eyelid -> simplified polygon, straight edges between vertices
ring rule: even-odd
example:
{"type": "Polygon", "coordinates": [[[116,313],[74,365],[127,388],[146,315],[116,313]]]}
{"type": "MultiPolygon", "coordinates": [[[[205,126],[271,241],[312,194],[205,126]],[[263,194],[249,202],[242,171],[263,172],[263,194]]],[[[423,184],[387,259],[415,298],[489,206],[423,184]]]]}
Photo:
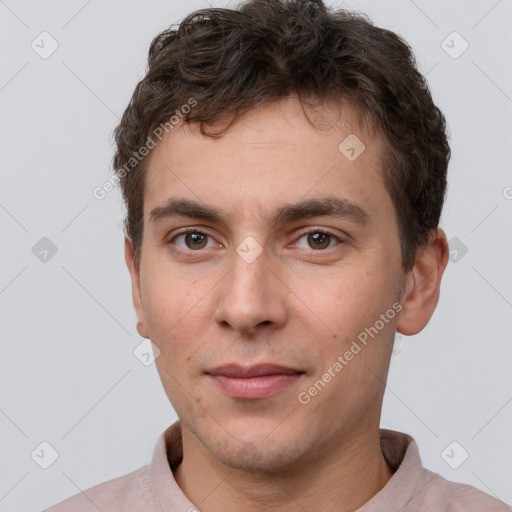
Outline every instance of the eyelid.
{"type": "MultiPolygon", "coordinates": [[[[321,227],[310,226],[299,233],[294,244],[301,238],[306,235],[318,233],[325,234],[335,239],[340,243],[344,243],[345,241],[343,237],[339,235],[328,229],[321,227]]],[[[339,244],[335,244],[335,245],[326,249],[315,250],[310,248],[309,251],[318,253],[327,252],[331,249],[333,249],[339,244]]]]}
{"type": "MultiPolygon", "coordinates": [[[[218,243],[212,235],[208,233],[208,230],[202,227],[196,227],[190,227],[184,228],[179,231],[175,233],[170,237],[166,237],[165,244],[174,245],[174,241],[177,237],[191,233],[197,233],[202,234],[211,239],[215,241],[216,245],[218,243]]],[[[189,252],[194,252],[198,253],[204,251],[204,249],[194,251],[189,249],[182,249],[178,247],[177,249],[182,251],[189,252]]]]}
{"type": "Polygon", "coordinates": [[[306,234],[315,233],[322,233],[330,235],[337,238],[341,240],[341,235],[339,235],[330,229],[319,226],[309,226],[306,228],[304,228],[304,230],[300,232],[298,236],[302,236],[306,234]]]}

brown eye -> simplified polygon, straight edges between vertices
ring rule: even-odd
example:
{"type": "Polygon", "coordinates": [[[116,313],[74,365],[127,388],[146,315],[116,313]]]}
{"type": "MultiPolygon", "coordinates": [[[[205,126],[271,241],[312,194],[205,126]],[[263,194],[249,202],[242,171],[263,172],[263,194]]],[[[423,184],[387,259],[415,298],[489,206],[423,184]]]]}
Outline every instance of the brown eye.
{"type": "Polygon", "coordinates": [[[201,233],[195,232],[185,233],[185,244],[191,249],[201,249],[205,247],[207,240],[207,236],[201,233]]]}
{"type": "Polygon", "coordinates": [[[312,248],[317,249],[324,249],[328,247],[331,240],[331,235],[320,232],[308,234],[308,243],[312,248]]]}
{"type": "MultiPolygon", "coordinates": [[[[342,241],[336,236],[328,232],[318,229],[316,229],[302,234],[299,239],[300,240],[304,238],[306,239],[306,246],[302,243],[302,248],[312,250],[321,251],[329,248],[337,244],[335,243],[342,241]]],[[[300,242],[298,245],[301,246],[300,242]]]]}
{"type": "Polygon", "coordinates": [[[198,251],[207,247],[208,241],[211,237],[204,233],[192,229],[190,230],[179,233],[171,239],[168,243],[177,245],[177,247],[184,251],[198,251]],[[180,243],[176,242],[180,239],[180,243]]]}

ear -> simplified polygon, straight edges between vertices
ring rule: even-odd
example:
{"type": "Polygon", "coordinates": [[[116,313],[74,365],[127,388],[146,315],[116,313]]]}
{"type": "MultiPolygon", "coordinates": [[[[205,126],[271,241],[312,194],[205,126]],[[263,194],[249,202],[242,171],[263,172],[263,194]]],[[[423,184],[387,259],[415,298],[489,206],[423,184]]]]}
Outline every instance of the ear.
{"type": "Polygon", "coordinates": [[[414,335],[421,331],[428,323],[437,305],[439,297],[441,280],[449,258],[449,251],[447,239],[443,230],[439,228],[432,233],[427,245],[423,247],[413,267],[406,276],[404,289],[400,302],[402,306],[397,322],[397,331],[405,335],[414,335]]]}
{"type": "Polygon", "coordinates": [[[135,265],[132,245],[129,239],[125,236],[125,260],[131,277],[132,287],[132,299],[137,317],[137,330],[140,336],[144,338],[149,338],[150,336],[146,323],[144,311],[142,305],[141,281],[140,278],[140,269],[135,265]]]}

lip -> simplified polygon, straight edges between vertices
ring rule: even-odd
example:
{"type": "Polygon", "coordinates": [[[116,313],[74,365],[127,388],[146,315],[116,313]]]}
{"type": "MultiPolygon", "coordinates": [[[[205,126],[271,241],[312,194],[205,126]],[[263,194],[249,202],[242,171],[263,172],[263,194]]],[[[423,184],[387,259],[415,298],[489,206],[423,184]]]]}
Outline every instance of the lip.
{"type": "Polygon", "coordinates": [[[291,375],[305,372],[288,367],[271,363],[261,363],[253,366],[246,367],[236,364],[228,364],[217,367],[210,370],[206,371],[207,374],[215,376],[219,375],[228,377],[241,378],[258,377],[272,375],[291,375]]]}
{"type": "Polygon", "coordinates": [[[214,382],[223,393],[234,398],[249,399],[260,399],[269,397],[274,395],[296,382],[305,372],[280,365],[268,363],[264,363],[244,368],[236,364],[231,364],[220,366],[205,372],[214,382]]]}

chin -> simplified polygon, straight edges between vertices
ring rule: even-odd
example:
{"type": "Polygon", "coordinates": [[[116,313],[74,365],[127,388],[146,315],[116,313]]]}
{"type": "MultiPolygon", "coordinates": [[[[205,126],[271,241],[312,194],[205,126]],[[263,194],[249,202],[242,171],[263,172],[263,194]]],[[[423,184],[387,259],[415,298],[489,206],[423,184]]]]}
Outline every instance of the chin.
{"type": "Polygon", "coordinates": [[[232,421],[226,424],[225,431],[221,426],[213,432],[210,426],[206,431],[207,433],[205,437],[202,432],[198,432],[201,442],[216,459],[232,469],[249,470],[256,472],[277,472],[289,469],[301,463],[307,450],[306,441],[295,429],[291,432],[289,423],[279,430],[280,421],[271,421],[267,419],[246,417],[242,420],[232,421]]]}
{"type": "Polygon", "coordinates": [[[251,442],[247,442],[237,449],[233,447],[227,450],[219,450],[218,445],[212,453],[215,458],[232,469],[264,473],[278,473],[283,471],[287,471],[296,466],[300,465],[302,457],[298,450],[296,445],[282,446],[269,445],[259,447],[251,442]]]}

